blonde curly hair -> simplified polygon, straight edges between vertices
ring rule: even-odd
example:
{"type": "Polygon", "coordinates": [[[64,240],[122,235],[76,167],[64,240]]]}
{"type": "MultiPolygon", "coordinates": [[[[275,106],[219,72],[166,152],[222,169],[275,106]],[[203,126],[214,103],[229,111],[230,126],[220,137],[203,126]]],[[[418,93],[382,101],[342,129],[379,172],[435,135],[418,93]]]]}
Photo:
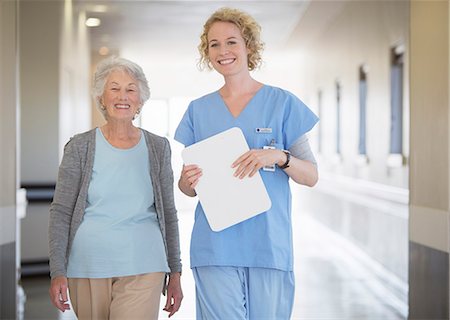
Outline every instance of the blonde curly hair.
{"type": "Polygon", "coordinates": [[[209,59],[208,44],[208,33],[212,25],[216,22],[227,22],[232,23],[238,27],[245,42],[247,49],[249,49],[248,60],[248,69],[251,71],[260,66],[262,60],[261,55],[264,48],[264,44],[260,39],[261,27],[252,16],[240,10],[226,7],[219,9],[212,14],[203,26],[203,31],[200,37],[201,42],[198,47],[201,57],[198,63],[198,67],[202,70],[206,68],[210,70],[212,69],[212,65],[209,59]]]}

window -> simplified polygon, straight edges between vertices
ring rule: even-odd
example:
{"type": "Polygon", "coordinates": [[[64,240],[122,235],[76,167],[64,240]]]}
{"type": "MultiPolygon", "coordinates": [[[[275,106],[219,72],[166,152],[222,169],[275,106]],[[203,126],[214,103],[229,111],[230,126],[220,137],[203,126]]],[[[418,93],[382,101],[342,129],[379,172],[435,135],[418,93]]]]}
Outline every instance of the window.
{"type": "Polygon", "coordinates": [[[403,48],[401,46],[391,49],[391,59],[390,82],[391,99],[390,100],[391,109],[390,116],[391,121],[390,130],[390,148],[389,153],[391,154],[388,160],[388,164],[391,166],[401,166],[403,163],[403,69],[404,65],[403,48]]]}
{"type": "Polygon", "coordinates": [[[359,155],[367,155],[366,144],[366,116],[367,94],[367,66],[363,65],[359,69],[359,128],[359,136],[358,151],[359,155]]]}
{"type": "Polygon", "coordinates": [[[137,119],[140,119],[140,124],[142,128],[147,130],[158,135],[167,137],[169,134],[169,110],[168,101],[164,99],[150,99],[142,109],[140,117],[137,119]]]}
{"type": "MultiPolygon", "coordinates": [[[[322,148],[323,132],[322,128],[321,121],[319,121],[318,126],[318,152],[321,153],[323,152],[322,148]]],[[[319,119],[322,119],[322,90],[319,90],[317,95],[318,115],[319,119]]]]}
{"type": "Polygon", "coordinates": [[[336,151],[335,149],[336,153],[340,158],[341,154],[341,86],[340,84],[337,80],[335,84],[336,88],[336,151]]]}

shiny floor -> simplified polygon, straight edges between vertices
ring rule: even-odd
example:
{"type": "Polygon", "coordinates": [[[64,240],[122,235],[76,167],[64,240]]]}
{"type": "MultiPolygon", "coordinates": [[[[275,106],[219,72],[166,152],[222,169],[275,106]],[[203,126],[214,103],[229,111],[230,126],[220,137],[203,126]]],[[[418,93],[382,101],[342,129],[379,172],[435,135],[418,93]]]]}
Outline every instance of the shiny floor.
{"type": "MultiPolygon", "coordinates": [[[[374,291],[374,280],[355,263],[340,247],[336,246],[328,231],[306,215],[297,215],[293,214],[294,227],[296,290],[296,296],[292,319],[351,320],[389,320],[406,319],[404,312],[395,308],[379,287],[374,291]]],[[[70,311],[63,314],[52,307],[48,297],[49,278],[45,277],[30,277],[22,279],[22,284],[26,297],[23,319],[76,319],[75,315],[70,311]]],[[[192,225],[192,214],[181,211],[179,215],[183,259],[185,270],[181,280],[185,297],[181,309],[172,319],[195,319],[194,286],[193,279],[188,267],[189,238],[192,225]]],[[[167,319],[166,312],[160,311],[160,319],[167,319]]],[[[162,298],[161,304],[165,303],[162,298]]]]}

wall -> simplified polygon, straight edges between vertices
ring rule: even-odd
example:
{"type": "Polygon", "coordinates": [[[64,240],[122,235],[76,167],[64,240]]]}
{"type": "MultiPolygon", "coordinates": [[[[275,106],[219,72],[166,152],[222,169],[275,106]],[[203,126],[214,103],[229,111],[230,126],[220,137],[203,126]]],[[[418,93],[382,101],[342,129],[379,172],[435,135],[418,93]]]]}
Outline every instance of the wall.
{"type": "Polygon", "coordinates": [[[84,13],[76,13],[70,0],[64,1],[25,1],[20,3],[21,67],[21,105],[22,113],[21,124],[22,144],[21,151],[22,155],[21,160],[22,184],[54,184],[56,177],[63,146],[74,133],[90,129],[89,70],[90,63],[89,54],[89,38],[84,22],[84,13]]]}
{"type": "Polygon", "coordinates": [[[20,62],[21,68],[20,72],[21,98],[21,179],[23,184],[50,184],[56,181],[58,163],[59,123],[59,95],[60,85],[59,81],[60,41],[62,2],[48,1],[20,1],[20,43],[21,49],[20,62]]]}
{"type": "Polygon", "coordinates": [[[409,278],[409,301],[410,319],[449,319],[449,240],[450,236],[449,227],[450,212],[449,207],[450,196],[449,191],[449,126],[450,122],[449,101],[449,64],[449,43],[450,6],[448,1],[412,1],[411,6],[411,18],[410,22],[411,32],[411,63],[410,67],[411,73],[410,85],[411,89],[411,130],[410,217],[409,233],[410,237],[409,278]]]}
{"type": "MultiPolygon", "coordinates": [[[[322,107],[320,124],[309,136],[318,159],[320,176],[319,184],[313,189],[300,188],[301,208],[341,236],[372,260],[367,266],[393,294],[388,303],[407,316],[408,248],[408,204],[409,114],[409,86],[405,79],[403,89],[403,156],[406,161],[404,165],[394,166],[389,165],[390,120],[390,54],[393,47],[404,47],[405,66],[409,64],[409,1],[317,1],[310,4],[290,41],[290,48],[296,48],[304,59],[299,70],[300,86],[304,100],[318,113],[318,91],[322,91],[322,107]],[[368,69],[367,122],[367,157],[358,155],[359,129],[359,69],[363,64],[368,69]],[[336,81],[341,85],[341,154],[336,154],[336,81]],[[322,133],[321,144],[323,149],[318,153],[318,135],[319,127],[322,133]]],[[[408,80],[409,70],[405,67],[403,77],[408,80]]]]}
{"type": "Polygon", "coordinates": [[[0,161],[0,319],[11,319],[16,318],[16,289],[17,285],[16,264],[16,201],[17,179],[17,154],[16,145],[18,141],[17,127],[18,113],[18,98],[17,91],[18,71],[18,63],[17,58],[18,54],[17,31],[18,6],[17,1],[0,1],[0,128],[0,148],[1,152],[0,161]]]}
{"type": "MultiPolygon", "coordinates": [[[[291,40],[293,46],[297,46],[304,56],[301,72],[301,87],[306,93],[305,97],[313,108],[317,111],[319,89],[323,94],[322,98],[323,112],[321,123],[323,131],[321,167],[326,170],[353,177],[402,188],[408,188],[408,172],[405,166],[397,168],[388,166],[390,130],[390,49],[398,45],[408,47],[408,35],[409,3],[404,1],[381,2],[377,1],[341,1],[337,3],[322,1],[310,5],[291,40]],[[368,69],[367,132],[367,164],[358,165],[358,128],[359,124],[358,93],[358,68],[364,64],[368,69]],[[342,150],[341,159],[336,159],[335,147],[336,117],[336,80],[340,83],[342,88],[341,105],[342,150]],[[336,10],[327,17],[319,18],[323,11],[330,11],[333,6],[336,10]],[[313,33],[314,37],[303,34],[304,30],[313,33]]],[[[404,155],[408,158],[409,103],[408,99],[409,91],[406,80],[403,90],[404,98],[404,155]]],[[[409,70],[405,67],[404,79],[409,78],[409,70]]],[[[405,66],[408,66],[408,52],[405,52],[405,66]]]]}
{"type": "Polygon", "coordinates": [[[60,43],[60,50],[59,81],[60,85],[59,98],[59,159],[61,159],[63,152],[63,147],[68,140],[76,133],[83,132],[91,128],[90,82],[91,78],[90,69],[90,54],[89,33],[85,24],[86,16],[85,12],[76,12],[71,1],[64,1],[64,10],[61,31],[59,35],[60,43]]]}
{"type": "MultiPolygon", "coordinates": [[[[21,170],[22,174],[21,183],[28,187],[28,196],[37,187],[49,187],[44,198],[37,202],[30,200],[26,217],[22,222],[21,233],[22,263],[45,262],[48,258],[48,225],[49,205],[52,198],[52,188],[56,181],[58,169],[65,143],[76,133],[88,130],[91,123],[89,90],[90,68],[90,54],[89,35],[85,23],[85,13],[76,11],[72,1],[20,1],[21,69],[21,129],[22,143],[21,170]]],[[[26,274],[29,267],[22,269],[26,274]]]]}

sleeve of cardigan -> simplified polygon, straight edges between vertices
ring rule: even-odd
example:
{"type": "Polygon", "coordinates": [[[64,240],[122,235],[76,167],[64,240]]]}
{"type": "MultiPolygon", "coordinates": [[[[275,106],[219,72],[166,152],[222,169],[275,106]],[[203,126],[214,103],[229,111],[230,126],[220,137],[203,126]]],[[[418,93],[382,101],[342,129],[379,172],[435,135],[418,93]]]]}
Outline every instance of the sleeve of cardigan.
{"type": "Polygon", "coordinates": [[[167,139],[164,139],[164,150],[161,156],[161,164],[160,179],[163,202],[165,225],[167,246],[168,248],[168,262],[171,272],[181,272],[182,268],[180,256],[180,251],[179,234],[177,212],[174,200],[174,181],[173,172],[171,164],[171,152],[170,145],[167,139]]]}
{"type": "Polygon", "coordinates": [[[66,257],[68,246],[69,235],[71,220],[78,195],[82,176],[81,169],[81,163],[79,154],[73,139],[66,144],[62,161],[59,168],[58,177],[53,200],[50,206],[49,231],[49,254],[50,274],[51,278],[58,276],[66,276],[66,257]]]}

